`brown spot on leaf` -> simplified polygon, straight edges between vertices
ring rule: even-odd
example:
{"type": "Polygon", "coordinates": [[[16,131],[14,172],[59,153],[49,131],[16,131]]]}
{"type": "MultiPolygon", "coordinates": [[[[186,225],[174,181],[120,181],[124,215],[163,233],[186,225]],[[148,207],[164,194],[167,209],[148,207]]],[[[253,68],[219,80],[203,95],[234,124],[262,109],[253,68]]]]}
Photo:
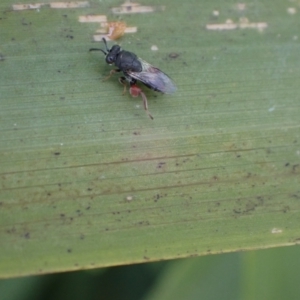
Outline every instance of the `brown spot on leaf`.
{"type": "Polygon", "coordinates": [[[175,59],[179,57],[179,54],[177,53],[171,53],[167,56],[170,58],[175,59]]]}

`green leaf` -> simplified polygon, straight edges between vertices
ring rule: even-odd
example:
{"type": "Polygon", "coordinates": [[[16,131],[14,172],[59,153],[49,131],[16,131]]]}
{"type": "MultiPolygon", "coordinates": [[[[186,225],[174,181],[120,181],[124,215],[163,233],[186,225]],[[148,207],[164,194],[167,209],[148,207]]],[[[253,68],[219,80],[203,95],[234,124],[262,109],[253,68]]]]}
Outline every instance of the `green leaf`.
{"type": "Polygon", "coordinates": [[[144,262],[208,254],[297,244],[299,240],[300,122],[299,90],[300,58],[298,30],[300,23],[295,6],[278,1],[245,2],[245,6],[234,3],[187,1],[155,1],[142,5],[153,5],[160,9],[152,13],[115,16],[110,9],[121,4],[115,1],[89,2],[89,7],[56,9],[44,4],[39,9],[13,10],[13,0],[3,0],[0,5],[0,101],[1,105],[0,118],[0,277],[9,277],[144,262]],[[131,51],[166,72],[178,86],[176,94],[169,96],[144,89],[154,121],[150,120],[144,111],[141,99],[122,94],[123,89],[115,76],[106,81],[100,81],[110,72],[102,53],[89,53],[88,49],[96,46],[92,38],[99,24],[78,22],[80,16],[92,14],[106,15],[110,21],[123,20],[131,27],[138,27],[135,35],[126,34],[119,42],[124,49],[131,51]],[[214,23],[225,30],[213,30],[214,23]],[[154,44],[159,51],[150,50],[154,44]]]}

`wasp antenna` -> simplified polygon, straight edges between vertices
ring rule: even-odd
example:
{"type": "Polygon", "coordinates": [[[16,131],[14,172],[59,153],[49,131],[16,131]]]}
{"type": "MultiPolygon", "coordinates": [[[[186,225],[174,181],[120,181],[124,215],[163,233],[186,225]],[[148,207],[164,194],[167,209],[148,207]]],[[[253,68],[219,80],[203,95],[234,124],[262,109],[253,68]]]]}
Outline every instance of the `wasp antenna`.
{"type": "Polygon", "coordinates": [[[103,37],[102,39],[105,45],[107,52],[111,51],[110,50],[107,45],[107,42],[105,38],[103,37]]]}
{"type": "Polygon", "coordinates": [[[107,54],[107,52],[102,49],[98,48],[92,48],[88,50],[91,51],[100,51],[104,53],[106,56],[107,54]]]}

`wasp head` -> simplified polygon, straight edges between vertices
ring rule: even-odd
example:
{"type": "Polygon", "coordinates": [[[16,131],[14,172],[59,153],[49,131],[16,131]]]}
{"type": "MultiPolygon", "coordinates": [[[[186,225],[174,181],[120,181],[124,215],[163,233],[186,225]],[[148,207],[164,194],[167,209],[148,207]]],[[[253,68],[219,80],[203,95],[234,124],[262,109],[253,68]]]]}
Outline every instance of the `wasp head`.
{"type": "Polygon", "coordinates": [[[121,50],[120,46],[116,45],[115,45],[110,49],[109,49],[107,54],[106,55],[106,62],[109,64],[113,64],[116,60],[118,55],[121,51],[121,50]]]}
{"type": "Polygon", "coordinates": [[[105,50],[97,48],[92,48],[88,51],[99,51],[103,52],[106,56],[106,58],[105,59],[108,64],[112,64],[116,61],[118,54],[122,51],[120,46],[116,45],[115,45],[110,49],[108,48],[107,43],[104,37],[103,39],[102,39],[105,45],[105,50]]]}

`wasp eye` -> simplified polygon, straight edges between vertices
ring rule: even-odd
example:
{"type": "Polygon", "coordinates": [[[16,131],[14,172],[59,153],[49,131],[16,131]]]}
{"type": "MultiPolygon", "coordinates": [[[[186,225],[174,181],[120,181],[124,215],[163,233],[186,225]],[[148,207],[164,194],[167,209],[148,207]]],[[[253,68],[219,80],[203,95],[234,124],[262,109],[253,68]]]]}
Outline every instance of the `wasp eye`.
{"type": "Polygon", "coordinates": [[[112,56],[108,56],[106,57],[106,61],[108,64],[112,64],[114,61],[114,57],[112,56]]]}

